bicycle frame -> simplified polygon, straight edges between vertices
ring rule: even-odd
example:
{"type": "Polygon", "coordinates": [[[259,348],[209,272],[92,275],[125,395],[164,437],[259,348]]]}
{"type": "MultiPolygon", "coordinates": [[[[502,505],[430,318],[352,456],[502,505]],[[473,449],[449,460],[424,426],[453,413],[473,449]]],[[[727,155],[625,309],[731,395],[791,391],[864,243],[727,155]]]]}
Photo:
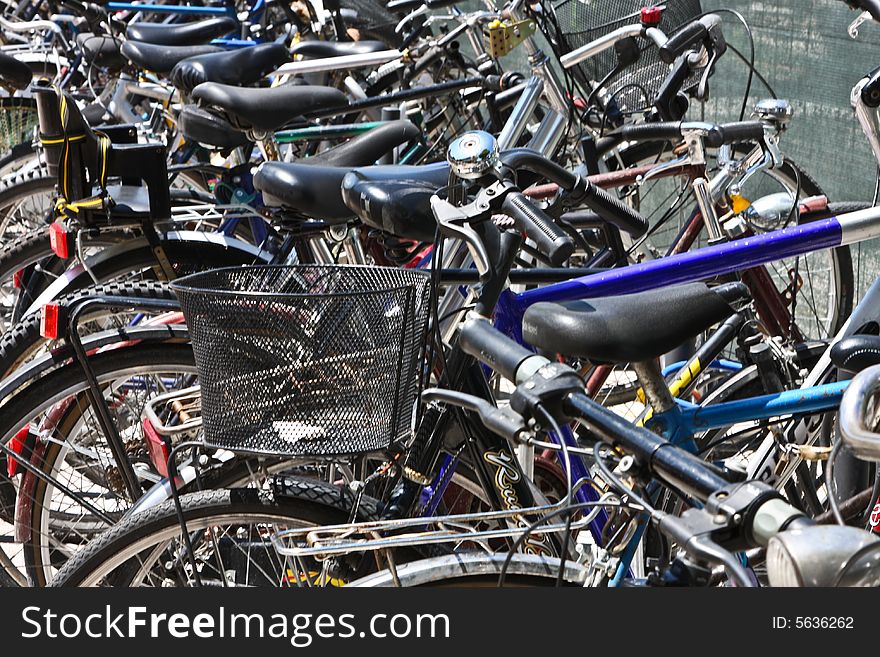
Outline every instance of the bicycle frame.
{"type": "Polygon", "coordinates": [[[523,313],[530,306],[539,302],[559,302],[634,293],[726,275],[781,259],[862,241],[880,235],[880,208],[871,208],[802,225],[795,226],[646,262],[574,279],[517,294],[507,290],[503,293],[496,311],[496,326],[522,343],[520,326],[523,313]]]}
{"type": "MultiPolygon", "coordinates": [[[[586,276],[520,293],[507,289],[502,292],[495,307],[495,327],[522,343],[521,324],[523,313],[528,306],[541,301],[563,301],[638,292],[727,274],[782,258],[859,241],[880,234],[880,208],[872,208],[800,226],[796,226],[628,267],[586,276]]],[[[847,385],[842,382],[701,408],[682,402],[671,412],[652,418],[652,427],[665,423],[663,434],[676,444],[691,444],[694,431],[730,426],[740,422],[834,409],[847,385]]],[[[482,431],[478,442],[478,452],[483,460],[498,466],[494,478],[484,471],[480,479],[494,484],[504,498],[502,485],[525,478],[519,463],[506,448],[503,464],[499,465],[502,441],[482,431]]],[[[453,457],[445,454],[430,485],[428,499],[436,500],[445,488],[453,457]]],[[[589,474],[584,463],[576,458],[570,460],[572,483],[589,474]]],[[[568,430],[564,429],[561,436],[550,433],[551,439],[559,445],[575,446],[576,442],[568,430]]],[[[587,485],[577,492],[578,502],[596,501],[595,491],[587,485]]],[[[599,517],[591,526],[594,537],[600,540],[603,517],[599,517]]],[[[628,552],[621,566],[620,577],[627,571],[632,554],[628,552]]],[[[420,512],[429,514],[436,510],[436,505],[425,504],[420,512]]],[[[451,381],[462,381],[452,374],[451,381]]]]}

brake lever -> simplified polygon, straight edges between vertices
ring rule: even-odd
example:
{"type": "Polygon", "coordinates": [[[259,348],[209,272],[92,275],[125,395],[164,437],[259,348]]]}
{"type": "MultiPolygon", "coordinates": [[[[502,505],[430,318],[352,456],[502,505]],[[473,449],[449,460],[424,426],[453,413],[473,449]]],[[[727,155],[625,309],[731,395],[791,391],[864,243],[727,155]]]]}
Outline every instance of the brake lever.
{"type": "Polygon", "coordinates": [[[427,14],[429,10],[426,4],[424,4],[408,14],[396,25],[394,30],[396,34],[401,34],[407,24],[420,16],[427,14]]]}
{"type": "Polygon", "coordinates": [[[641,177],[639,184],[643,184],[647,182],[652,178],[657,176],[666,171],[687,165],[690,163],[690,154],[687,153],[683,155],[673,159],[665,161],[655,166],[643,175],[641,177]]]}
{"type": "Polygon", "coordinates": [[[713,67],[719,58],[719,54],[716,50],[712,49],[699,81],[696,93],[696,98],[704,103],[708,98],[708,84],[709,78],[713,70],[713,67]]]}
{"type": "Polygon", "coordinates": [[[853,39],[857,39],[859,34],[858,29],[862,24],[873,19],[870,12],[865,11],[855,18],[850,24],[847,29],[848,35],[853,39]]]}
{"type": "Polygon", "coordinates": [[[446,235],[462,240],[466,245],[478,271],[481,284],[486,284],[491,278],[490,258],[487,251],[478,234],[470,227],[469,223],[474,217],[467,211],[473,204],[461,208],[454,205],[434,194],[430,199],[431,208],[441,232],[446,235]]]}
{"type": "Polygon", "coordinates": [[[440,402],[448,405],[457,406],[477,413],[484,426],[502,437],[515,442],[523,442],[525,437],[529,432],[527,424],[523,417],[509,408],[500,408],[481,398],[457,391],[435,388],[430,388],[423,391],[422,398],[424,402],[440,402]]]}
{"type": "Polygon", "coordinates": [[[784,161],[784,157],[779,148],[774,129],[770,126],[765,126],[765,136],[761,143],[763,154],[762,159],[748,167],[734,186],[731,186],[731,191],[738,194],[748,180],[756,174],[766,170],[776,168],[782,165],[784,161]]]}
{"type": "MultiPolygon", "coordinates": [[[[641,177],[640,185],[668,170],[688,165],[693,166],[702,166],[706,164],[705,151],[703,144],[703,139],[712,125],[707,123],[704,127],[697,127],[683,132],[683,139],[687,147],[687,152],[677,158],[658,164],[641,177]]],[[[698,122],[692,122],[693,126],[698,126],[698,122]]]]}

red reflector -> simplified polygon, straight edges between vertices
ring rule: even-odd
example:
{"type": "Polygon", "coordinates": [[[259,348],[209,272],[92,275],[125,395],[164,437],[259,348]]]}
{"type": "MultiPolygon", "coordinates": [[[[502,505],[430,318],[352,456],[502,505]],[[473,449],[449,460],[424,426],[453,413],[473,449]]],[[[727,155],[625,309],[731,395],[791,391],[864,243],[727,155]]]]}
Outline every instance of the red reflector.
{"type": "Polygon", "coordinates": [[[58,304],[52,303],[43,305],[42,310],[40,329],[41,336],[47,339],[57,340],[61,333],[59,325],[61,312],[58,304]]]}
{"type": "Polygon", "coordinates": [[[655,7],[645,7],[640,10],[640,21],[643,25],[652,26],[660,24],[662,17],[662,11],[661,7],[653,6],[655,7]]]}
{"type": "MultiPolygon", "coordinates": [[[[30,430],[28,425],[18,431],[7,446],[18,456],[22,456],[25,451],[26,443],[30,430]]],[[[7,472],[9,477],[15,476],[19,471],[19,462],[16,458],[7,457],[7,472]]]]}
{"type": "Polygon", "coordinates": [[[161,436],[155,429],[149,419],[144,418],[142,421],[148,449],[151,461],[159,474],[164,477],[168,477],[168,457],[170,453],[167,438],[161,436]]]}
{"type": "Polygon", "coordinates": [[[50,225],[49,229],[50,245],[53,252],[60,258],[65,259],[70,258],[69,240],[69,236],[64,226],[60,222],[55,222],[50,225]]]}
{"type": "Polygon", "coordinates": [[[13,282],[14,289],[21,289],[22,285],[22,281],[25,269],[21,269],[14,273],[13,282]]]}

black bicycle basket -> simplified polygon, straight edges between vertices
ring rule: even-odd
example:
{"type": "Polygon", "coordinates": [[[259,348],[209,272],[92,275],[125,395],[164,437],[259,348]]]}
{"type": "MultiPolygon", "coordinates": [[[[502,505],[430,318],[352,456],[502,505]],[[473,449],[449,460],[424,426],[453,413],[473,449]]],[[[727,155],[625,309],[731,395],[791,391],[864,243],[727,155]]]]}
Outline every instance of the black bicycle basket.
{"type": "Polygon", "coordinates": [[[419,386],[421,354],[427,326],[430,279],[428,272],[381,267],[297,265],[231,267],[191,275],[172,282],[189,327],[201,386],[203,427],[206,445],[236,451],[288,457],[349,455],[384,449],[394,440],[408,436],[419,386]]]}
{"type": "MultiPolygon", "coordinates": [[[[701,14],[700,0],[669,0],[653,2],[642,0],[555,0],[551,4],[559,30],[557,37],[551,40],[555,54],[559,57],[619,28],[639,22],[641,8],[654,5],[664,7],[659,27],[669,36],[677,29],[701,14]]],[[[605,88],[619,110],[623,112],[639,111],[649,107],[670,69],[659,58],[657,46],[648,39],[636,37],[641,54],[639,60],[609,80],[605,88]]],[[[581,81],[592,84],[602,81],[614,68],[617,62],[615,51],[611,48],[578,64],[574,72],[581,81]]],[[[699,79],[700,71],[694,71],[686,82],[683,89],[693,88],[699,79]]]]}

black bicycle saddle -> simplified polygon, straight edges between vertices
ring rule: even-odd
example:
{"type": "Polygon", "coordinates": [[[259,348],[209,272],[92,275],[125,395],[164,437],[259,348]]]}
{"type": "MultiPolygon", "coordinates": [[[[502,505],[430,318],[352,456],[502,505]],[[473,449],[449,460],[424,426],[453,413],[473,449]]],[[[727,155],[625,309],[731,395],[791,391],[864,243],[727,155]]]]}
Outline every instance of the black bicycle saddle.
{"type": "Polygon", "coordinates": [[[249,85],[258,81],[285,63],[290,61],[290,56],[286,47],[278,43],[265,43],[235,50],[203,54],[183,60],[174,67],[170,75],[171,83],[188,94],[197,86],[205,82],[213,82],[232,85],[249,85]]]}
{"type": "Polygon", "coordinates": [[[524,339],[531,345],[550,352],[585,358],[592,362],[616,364],[645,361],[659,357],[730,316],[739,304],[749,299],[748,289],[741,283],[730,283],[711,288],[704,283],[693,283],[626,295],[559,303],[540,302],[529,307],[523,316],[522,329],[524,339]]]}

